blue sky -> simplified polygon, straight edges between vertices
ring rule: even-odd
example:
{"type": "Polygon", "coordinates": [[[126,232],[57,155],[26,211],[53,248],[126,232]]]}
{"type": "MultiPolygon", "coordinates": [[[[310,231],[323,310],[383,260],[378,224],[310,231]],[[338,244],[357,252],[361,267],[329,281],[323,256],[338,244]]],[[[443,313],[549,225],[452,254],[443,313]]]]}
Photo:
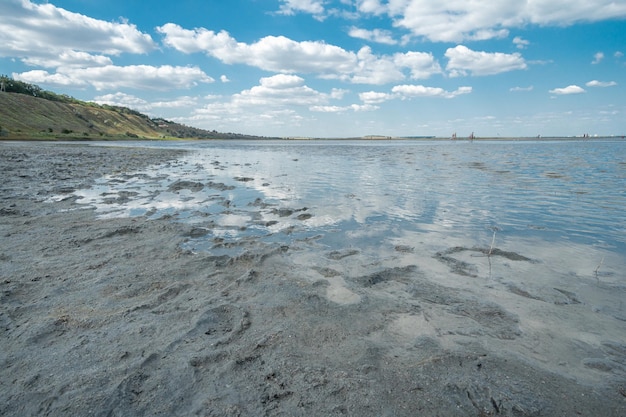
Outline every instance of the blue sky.
{"type": "Polygon", "coordinates": [[[626,135],[626,1],[596,0],[475,1],[415,0],[129,0],[3,0],[0,22],[0,73],[84,100],[130,107],[147,114],[210,130],[285,137],[407,136],[426,135],[491,136],[626,135]]]}

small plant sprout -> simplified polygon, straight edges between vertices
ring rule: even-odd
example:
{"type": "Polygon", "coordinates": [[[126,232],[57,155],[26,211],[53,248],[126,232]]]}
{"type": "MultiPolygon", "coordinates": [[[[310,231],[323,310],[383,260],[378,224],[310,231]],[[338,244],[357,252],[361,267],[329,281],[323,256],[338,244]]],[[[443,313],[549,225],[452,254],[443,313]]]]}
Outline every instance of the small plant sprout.
{"type": "Polygon", "coordinates": [[[603,256],[600,262],[596,268],[594,272],[596,279],[599,285],[599,281],[600,283],[598,272],[601,267],[603,264],[605,257],[603,256]]]}

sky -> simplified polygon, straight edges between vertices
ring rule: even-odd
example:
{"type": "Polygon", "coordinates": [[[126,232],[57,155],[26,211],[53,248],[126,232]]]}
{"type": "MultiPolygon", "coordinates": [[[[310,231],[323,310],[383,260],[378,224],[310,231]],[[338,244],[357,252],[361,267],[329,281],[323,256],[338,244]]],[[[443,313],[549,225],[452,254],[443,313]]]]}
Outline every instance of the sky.
{"type": "Polygon", "coordinates": [[[626,127],[626,0],[198,0],[0,0],[0,73],[87,101],[130,107],[146,114],[209,130],[279,137],[435,136],[481,137],[625,135],[626,127]]]}

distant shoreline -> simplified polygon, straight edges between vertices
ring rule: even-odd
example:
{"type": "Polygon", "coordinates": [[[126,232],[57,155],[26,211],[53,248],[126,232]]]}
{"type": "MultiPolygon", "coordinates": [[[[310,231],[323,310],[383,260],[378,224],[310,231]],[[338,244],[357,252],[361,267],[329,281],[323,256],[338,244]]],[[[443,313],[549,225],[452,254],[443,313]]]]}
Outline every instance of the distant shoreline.
{"type": "Polygon", "coordinates": [[[538,142],[563,141],[584,141],[609,140],[625,140],[625,136],[596,136],[592,137],[570,136],[561,136],[523,137],[490,137],[460,138],[453,139],[448,137],[388,137],[376,136],[354,137],[273,137],[253,139],[249,138],[145,138],[115,137],[96,138],[82,137],[42,137],[4,136],[0,138],[0,142],[47,142],[51,143],[58,142],[134,142],[165,141],[219,141],[223,140],[230,141],[363,141],[367,142],[372,141],[427,141],[448,142],[497,141],[534,141],[538,142]]]}

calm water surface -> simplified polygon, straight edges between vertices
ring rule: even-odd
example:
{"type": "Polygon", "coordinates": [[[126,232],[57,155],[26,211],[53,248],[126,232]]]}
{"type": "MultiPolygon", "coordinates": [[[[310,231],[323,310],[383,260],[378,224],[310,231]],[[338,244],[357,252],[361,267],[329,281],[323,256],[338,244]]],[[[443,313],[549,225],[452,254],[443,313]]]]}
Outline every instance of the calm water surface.
{"type": "Polygon", "coordinates": [[[496,230],[498,240],[535,239],[556,245],[584,245],[612,252],[626,262],[626,141],[476,141],[472,143],[464,141],[234,141],[133,143],[134,146],[189,148],[192,152],[177,162],[146,171],[143,175],[116,181],[109,178],[101,179],[99,187],[82,192],[83,202],[97,205],[104,216],[147,215],[159,217],[165,214],[201,226],[209,221],[211,234],[188,243],[197,250],[211,250],[213,238],[232,239],[255,237],[270,241],[289,241],[314,237],[329,248],[376,246],[412,232],[434,242],[457,236],[480,246],[489,245],[496,230]],[[210,184],[201,190],[173,187],[172,183],[181,180],[210,184]],[[112,204],[110,196],[130,192],[132,198],[124,203],[112,204]]]}

